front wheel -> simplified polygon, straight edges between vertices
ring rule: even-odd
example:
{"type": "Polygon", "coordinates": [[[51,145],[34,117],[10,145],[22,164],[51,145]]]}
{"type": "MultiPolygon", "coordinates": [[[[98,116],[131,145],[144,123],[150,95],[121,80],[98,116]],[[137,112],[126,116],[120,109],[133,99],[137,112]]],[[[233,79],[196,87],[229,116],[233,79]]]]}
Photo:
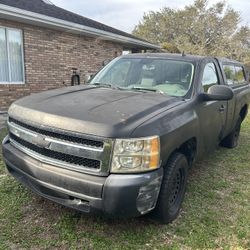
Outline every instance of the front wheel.
{"type": "Polygon", "coordinates": [[[169,160],[167,165],[164,169],[164,175],[162,185],[157,204],[154,214],[159,221],[166,224],[171,222],[178,216],[185,193],[187,181],[188,171],[188,163],[186,158],[182,153],[177,152],[172,155],[169,160]]]}

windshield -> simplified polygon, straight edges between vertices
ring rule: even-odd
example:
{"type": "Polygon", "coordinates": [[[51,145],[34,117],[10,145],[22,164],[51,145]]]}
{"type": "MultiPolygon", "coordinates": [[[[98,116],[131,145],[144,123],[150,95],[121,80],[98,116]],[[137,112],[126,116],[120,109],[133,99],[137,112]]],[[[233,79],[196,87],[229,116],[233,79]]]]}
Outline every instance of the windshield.
{"type": "Polygon", "coordinates": [[[91,80],[90,84],[95,84],[101,86],[106,86],[135,91],[149,91],[158,92],[174,96],[185,96],[190,89],[193,78],[194,70],[194,66],[192,63],[167,59],[137,58],[128,58],[119,58],[114,60],[105,67],[91,80]]]}

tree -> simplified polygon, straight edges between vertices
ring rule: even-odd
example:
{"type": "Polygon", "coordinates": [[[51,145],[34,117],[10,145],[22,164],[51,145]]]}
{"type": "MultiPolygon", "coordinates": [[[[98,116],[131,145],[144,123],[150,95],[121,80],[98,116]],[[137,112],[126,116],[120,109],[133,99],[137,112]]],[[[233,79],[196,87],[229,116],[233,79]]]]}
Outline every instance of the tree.
{"type": "Polygon", "coordinates": [[[195,54],[217,56],[223,56],[243,61],[245,62],[250,61],[250,30],[248,26],[241,26],[241,20],[240,13],[231,8],[225,1],[221,1],[214,4],[210,4],[209,0],[195,0],[194,3],[181,9],[173,9],[166,7],[156,12],[152,11],[145,13],[142,19],[134,29],[133,34],[158,44],[162,45],[167,44],[167,47],[174,48],[178,51],[185,51],[186,53],[195,54]]]}

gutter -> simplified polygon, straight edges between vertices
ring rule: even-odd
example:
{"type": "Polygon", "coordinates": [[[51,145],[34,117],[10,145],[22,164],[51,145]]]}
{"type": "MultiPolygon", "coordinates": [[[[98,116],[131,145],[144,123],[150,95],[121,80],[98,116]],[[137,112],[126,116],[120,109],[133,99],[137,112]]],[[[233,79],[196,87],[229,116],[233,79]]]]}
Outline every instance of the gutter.
{"type": "Polygon", "coordinates": [[[55,28],[63,30],[67,30],[68,32],[77,33],[83,33],[88,35],[101,37],[105,39],[122,43],[126,44],[135,45],[146,48],[155,49],[160,49],[160,46],[152,44],[151,43],[142,41],[128,37],[97,29],[87,26],[67,21],[37,13],[29,11],[24,10],[17,8],[2,4],[0,4],[0,16],[4,16],[1,18],[8,18],[15,21],[24,21],[34,25],[35,24],[39,24],[46,27],[55,28]]]}

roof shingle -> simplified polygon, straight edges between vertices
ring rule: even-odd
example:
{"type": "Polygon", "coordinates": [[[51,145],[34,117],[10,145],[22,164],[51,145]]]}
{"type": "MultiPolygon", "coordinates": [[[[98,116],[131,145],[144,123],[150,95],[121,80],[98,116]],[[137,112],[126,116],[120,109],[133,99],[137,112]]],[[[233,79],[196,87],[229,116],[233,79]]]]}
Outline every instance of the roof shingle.
{"type": "Polygon", "coordinates": [[[122,31],[111,27],[101,23],[93,20],[74,13],[66,10],[62,8],[56,6],[52,4],[48,4],[46,3],[42,0],[0,0],[0,4],[8,5],[9,6],[32,12],[67,21],[86,26],[100,30],[127,37],[147,42],[147,41],[144,40],[122,31]]]}

